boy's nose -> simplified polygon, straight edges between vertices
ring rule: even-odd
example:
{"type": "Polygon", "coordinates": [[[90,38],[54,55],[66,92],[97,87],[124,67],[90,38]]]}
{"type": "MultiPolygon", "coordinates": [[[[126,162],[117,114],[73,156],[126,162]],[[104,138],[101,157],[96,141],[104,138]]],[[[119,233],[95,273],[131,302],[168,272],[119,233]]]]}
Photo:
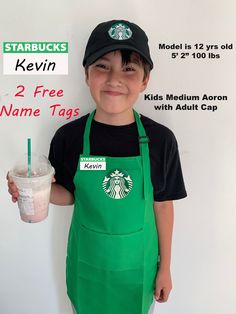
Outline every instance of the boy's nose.
{"type": "Polygon", "coordinates": [[[110,71],[110,72],[107,79],[107,84],[111,86],[120,86],[122,84],[122,80],[121,76],[118,72],[114,71],[110,71]]]}

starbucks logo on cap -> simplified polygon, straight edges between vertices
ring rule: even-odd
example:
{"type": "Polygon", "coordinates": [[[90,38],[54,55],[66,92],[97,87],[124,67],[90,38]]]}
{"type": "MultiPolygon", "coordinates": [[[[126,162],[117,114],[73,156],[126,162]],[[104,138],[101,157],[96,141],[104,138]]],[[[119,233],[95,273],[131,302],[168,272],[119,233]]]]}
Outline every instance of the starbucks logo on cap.
{"type": "Polygon", "coordinates": [[[113,24],[108,32],[111,38],[117,40],[125,40],[131,38],[132,34],[132,33],[131,29],[125,24],[123,23],[115,23],[117,24],[113,24]]]}
{"type": "Polygon", "coordinates": [[[115,171],[109,173],[104,179],[102,185],[104,192],[110,197],[116,199],[121,199],[127,196],[131,189],[132,189],[133,183],[132,179],[131,178],[129,174],[125,175],[124,172],[123,172],[119,170],[115,170],[115,171]]]}

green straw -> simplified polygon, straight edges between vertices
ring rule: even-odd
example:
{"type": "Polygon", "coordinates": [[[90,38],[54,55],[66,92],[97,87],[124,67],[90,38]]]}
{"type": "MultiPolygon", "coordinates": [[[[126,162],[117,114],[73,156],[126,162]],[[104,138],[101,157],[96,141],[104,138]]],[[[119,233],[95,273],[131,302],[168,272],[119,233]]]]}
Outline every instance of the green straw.
{"type": "Polygon", "coordinates": [[[28,163],[28,177],[32,176],[31,175],[31,140],[29,137],[27,140],[27,145],[28,143],[27,147],[28,163]]]}

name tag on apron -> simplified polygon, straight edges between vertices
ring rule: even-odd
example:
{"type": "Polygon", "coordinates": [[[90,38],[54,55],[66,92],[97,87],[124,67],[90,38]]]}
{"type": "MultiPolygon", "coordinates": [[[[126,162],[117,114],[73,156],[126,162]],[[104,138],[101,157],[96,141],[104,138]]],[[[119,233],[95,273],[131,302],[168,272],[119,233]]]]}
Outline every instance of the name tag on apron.
{"type": "Polygon", "coordinates": [[[87,157],[81,157],[80,160],[80,170],[106,170],[106,158],[98,157],[91,157],[85,158],[87,157]]]}

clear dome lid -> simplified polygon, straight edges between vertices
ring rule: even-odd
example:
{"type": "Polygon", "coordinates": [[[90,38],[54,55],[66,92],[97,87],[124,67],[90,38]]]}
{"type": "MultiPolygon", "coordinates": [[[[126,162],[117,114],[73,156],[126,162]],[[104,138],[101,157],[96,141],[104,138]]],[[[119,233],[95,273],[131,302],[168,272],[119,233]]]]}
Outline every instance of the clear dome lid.
{"type": "Polygon", "coordinates": [[[53,169],[49,161],[46,156],[37,154],[38,153],[32,153],[31,156],[31,162],[29,167],[28,164],[28,155],[24,154],[15,164],[12,170],[12,174],[16,176],[23,177],[28,177],[28,176],[32,177],[36,177],[45,175],[50,173],[53,169]]]}

